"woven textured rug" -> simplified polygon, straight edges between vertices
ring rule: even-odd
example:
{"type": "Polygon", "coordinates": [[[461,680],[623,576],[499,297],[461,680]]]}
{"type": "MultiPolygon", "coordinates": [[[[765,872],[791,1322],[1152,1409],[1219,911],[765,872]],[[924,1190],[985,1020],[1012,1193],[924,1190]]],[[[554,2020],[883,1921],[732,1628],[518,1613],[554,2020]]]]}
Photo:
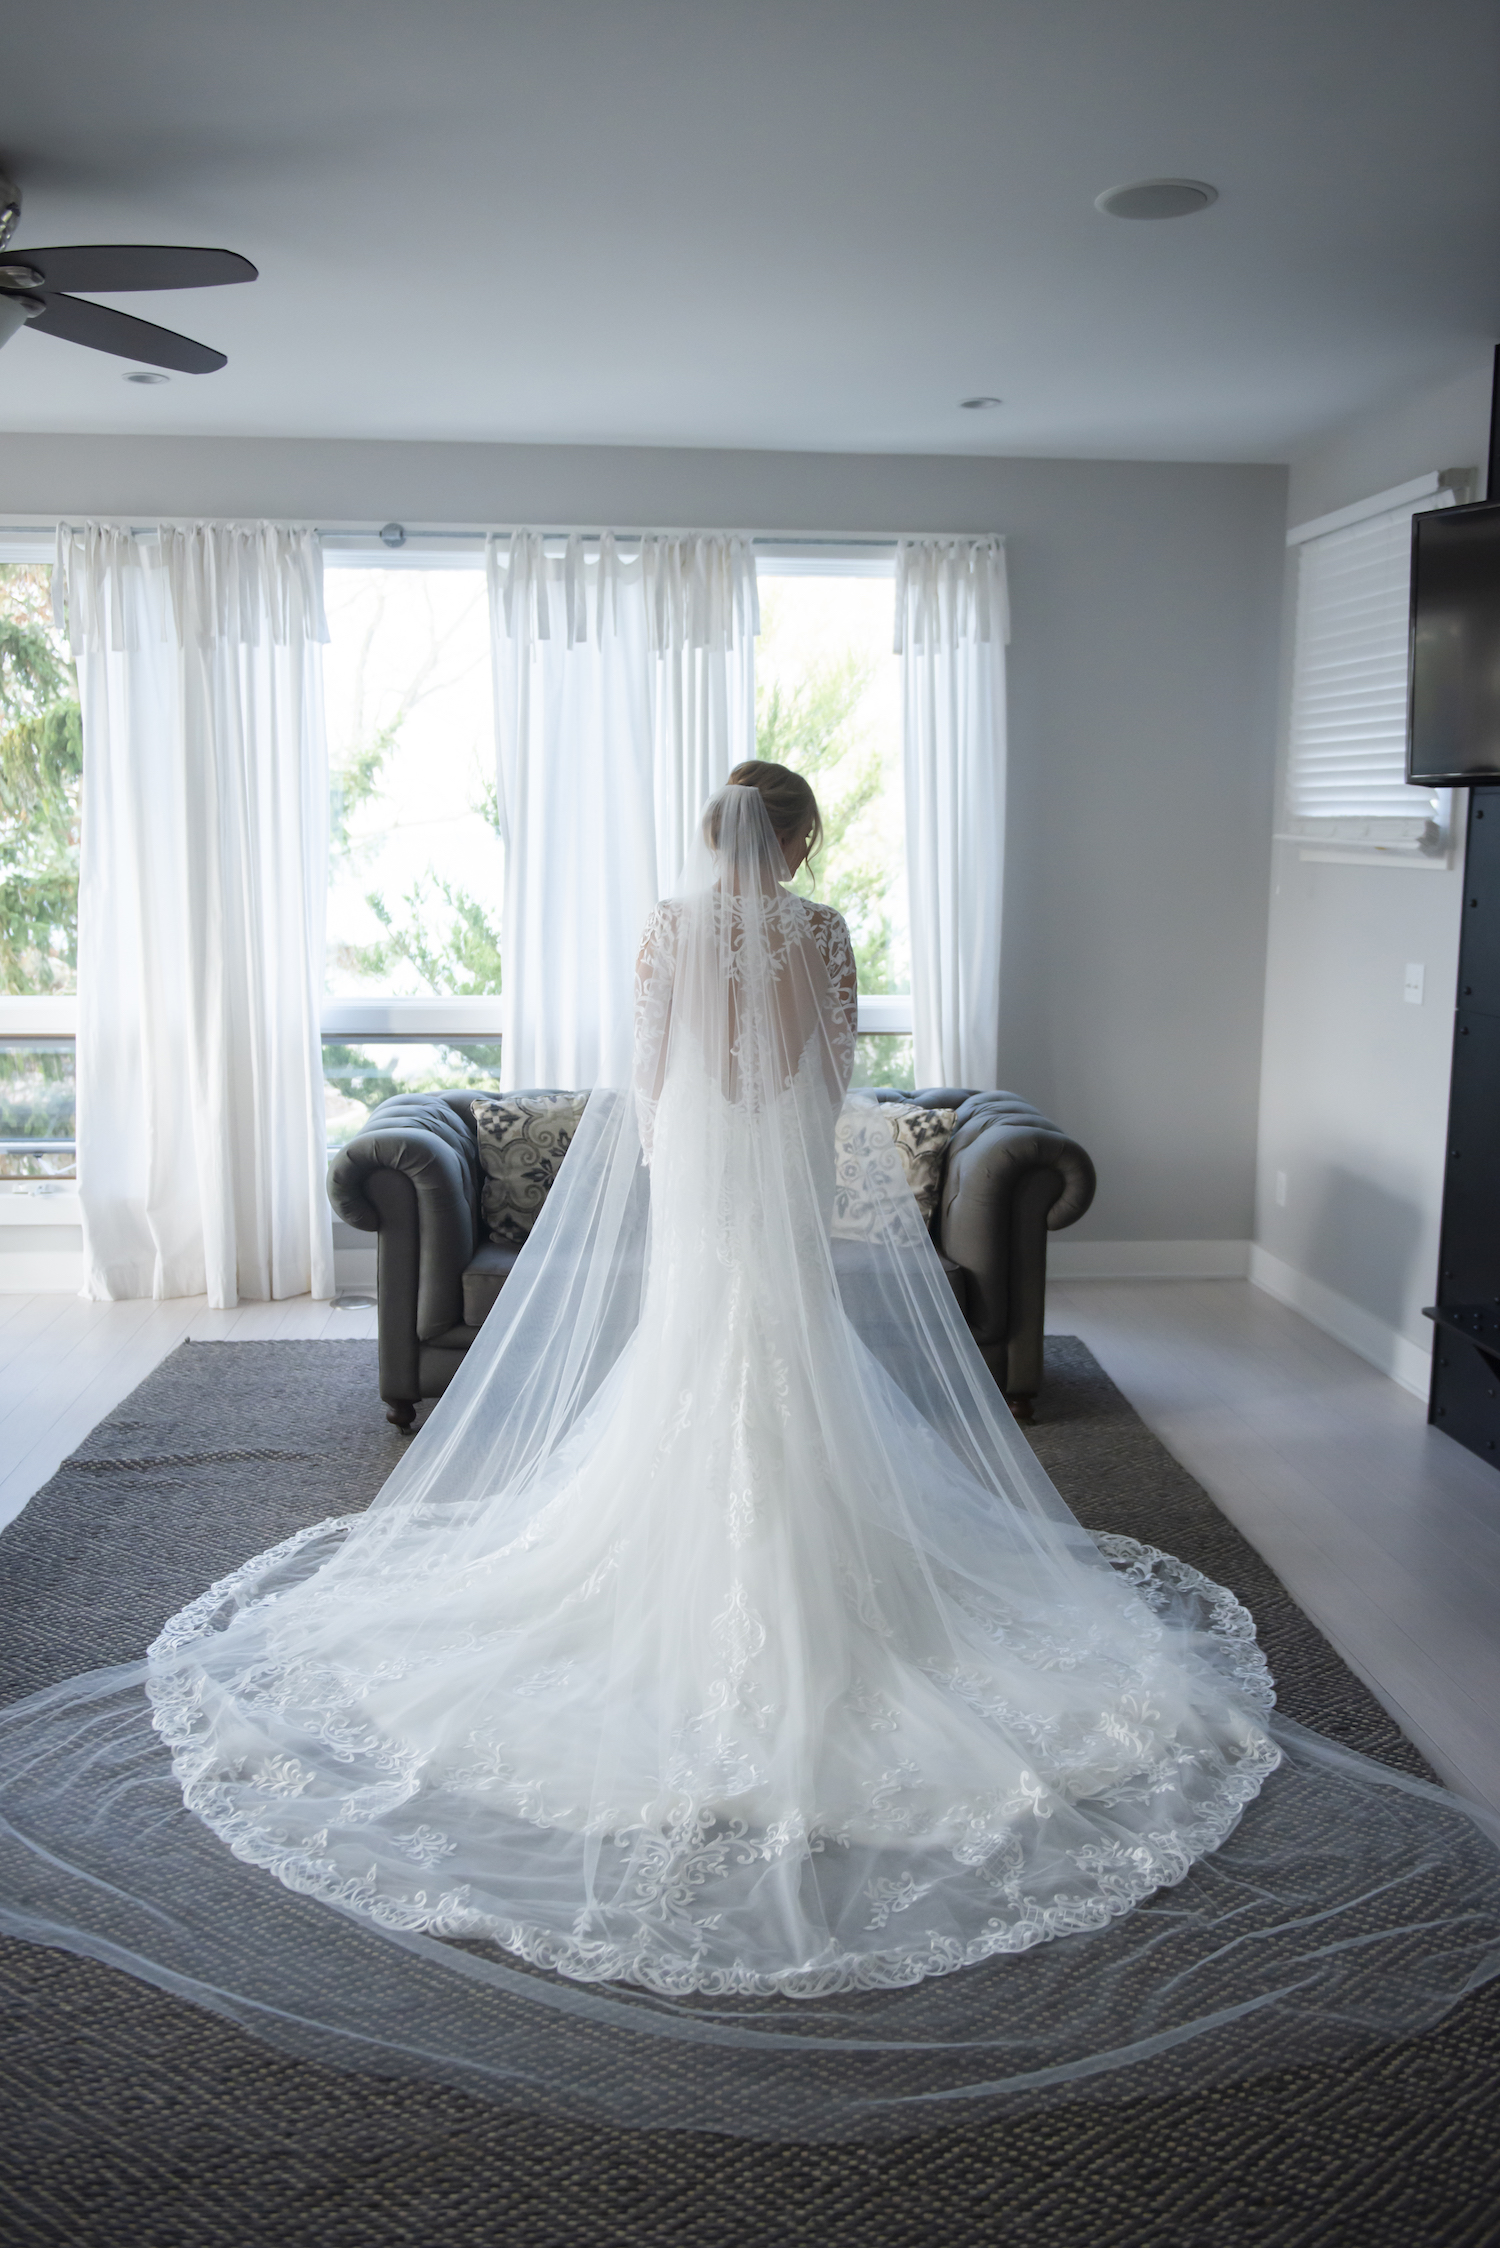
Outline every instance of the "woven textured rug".
{"type": "MultiPolygon", "coordinates": [[[[957,2248],[1011,2242],[1044,2248],[1305,2248],[1493,2248],[1500,2236],[1500,1983],[1433,2032],[1344,2067],[1293,2071],[1176,2099],[1071,2107],[874,2147],[779,2146],[714,2136],[562,2128],[436,2087],[326,2071],[280,2057],[216,2019],[92,1963],[30,1947],[0,1944],[0,2238],[91,2248],[455,2248],[819,2243],[819,2248],[957,2248]]],[[[306,1522],[367,1503],[402,1449],[378,1407],[373,1343],[185,1345],[108,1419],[0,1539],[0,1700],[105,1662],[135,1659],[164,1618],[217,1575],[306,1522]]],[[[1363,1750],[1420,1772],[1420,1760],[1241,1538],[1146,1429],[1078,1341],[1048,1339],[1048,1382],[1032,1441],[1079,1517],[1173,1551],[1228,1585],[1253,1609],[1288,1713],[1363,1750]]]]}

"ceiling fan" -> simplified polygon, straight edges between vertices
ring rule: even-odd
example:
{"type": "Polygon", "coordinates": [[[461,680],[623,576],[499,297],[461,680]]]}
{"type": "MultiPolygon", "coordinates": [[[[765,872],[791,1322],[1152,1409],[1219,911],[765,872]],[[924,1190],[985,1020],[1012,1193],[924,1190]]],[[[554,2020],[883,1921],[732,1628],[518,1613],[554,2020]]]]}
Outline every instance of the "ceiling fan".
{"type": "Polygon", "coordinates": [[[0,171],[0,347],[22,326],[125,359],[186,373],[211,373],[227,364],[227,355],[172,331],[67,293],[76,290],[105,293],[215,286],[256,280],[257,268],[242,256],[221,249],[137,244],[58,247],[16,251],[8,247],[22,211],[20,190],[0,171]]]}

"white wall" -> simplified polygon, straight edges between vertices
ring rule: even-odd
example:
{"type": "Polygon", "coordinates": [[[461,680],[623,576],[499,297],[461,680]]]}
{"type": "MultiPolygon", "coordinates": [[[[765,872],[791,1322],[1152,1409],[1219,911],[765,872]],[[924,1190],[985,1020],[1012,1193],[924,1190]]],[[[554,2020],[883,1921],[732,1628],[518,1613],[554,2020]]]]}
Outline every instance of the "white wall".
{"type": "MultiPolygon", "coordinates": [[[[1306,863],[1292,842],[1274,847],[1267,959],[1254,1270],[1257,1279],[1413,1388],[1425,1393],[1432,1331],[1420,1312],[1434,1292],[1462,879],[1461,863],[1444,873],[1391,865],[1306,863]],[[1402,1000],[1406,964],[1425,967],[1425,999],[1419,1008],[1402,1000]],[[1276,1200],[1276,1173],[1286,1174],[1286,1204],[1276,1200]]],[[[1483,466],[1487,454],[1492,358],[1488,348],[1449,382],[1342,428],[1291,468],[1288,521],[1302,523],[1435,468],[1483,466]]],[[[1287,682],[1283,679],[1280,769],[1285,754],[1287,682]]],[[[1288,644],[1293,578],[1287,569],[1288,644]]]]}
{"type": "Polygon", "coordinates": [[[1008,538],[1014,610],[1002,1028],[1003,1075],[1088,1146],[1101,1176],[1097,1208],[1060,1247],[1060,1269],[1084,1269],[1117,1251],[1136,1269],[1219,1269],[1246,1253],[1253,1208],[1255,1106],[1265,934],[1285,473],[1277,467],[313,441],[0,437],[0,525],[79,515],[273,515],[324,523],[730,526],[791,532],[1002,531],[1008,538]]]}

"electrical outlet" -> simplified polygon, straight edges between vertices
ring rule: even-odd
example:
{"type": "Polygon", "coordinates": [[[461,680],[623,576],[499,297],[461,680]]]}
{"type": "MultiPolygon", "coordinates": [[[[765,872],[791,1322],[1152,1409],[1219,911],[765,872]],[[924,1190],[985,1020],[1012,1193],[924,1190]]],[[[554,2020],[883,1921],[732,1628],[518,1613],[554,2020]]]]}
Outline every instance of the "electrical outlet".
{"type": "Polygon", "coordinates": [[[1274,1191],[1276,1204],[1281,1207],[1285,1207],[1287,1203],[1288,1187],[1288,1178],[1285,1170],[1277,1170],[1275,1174],[1274,1191]]]}
{"type": "Polygon", "coordinates": [[[1404,1001],[1408,1004],[1419,1006],[1423,1004],[1425,973],[1424,965],[1408,963],[1405,967],[1403,995],[1404,1001]]]}

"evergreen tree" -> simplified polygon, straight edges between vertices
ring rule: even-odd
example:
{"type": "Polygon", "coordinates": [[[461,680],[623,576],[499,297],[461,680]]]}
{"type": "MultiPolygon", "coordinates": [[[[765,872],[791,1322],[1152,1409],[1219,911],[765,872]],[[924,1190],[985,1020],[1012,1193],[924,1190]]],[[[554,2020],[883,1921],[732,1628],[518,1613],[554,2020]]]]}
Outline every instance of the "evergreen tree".
{"type": "Polygon", "coordinates": [[[81,725],[72,665],[50,619],[49,571],[38,565],[0,565],[0,991],[18,994],[76,990],[78,865],[82,763],[81,725]]]}

